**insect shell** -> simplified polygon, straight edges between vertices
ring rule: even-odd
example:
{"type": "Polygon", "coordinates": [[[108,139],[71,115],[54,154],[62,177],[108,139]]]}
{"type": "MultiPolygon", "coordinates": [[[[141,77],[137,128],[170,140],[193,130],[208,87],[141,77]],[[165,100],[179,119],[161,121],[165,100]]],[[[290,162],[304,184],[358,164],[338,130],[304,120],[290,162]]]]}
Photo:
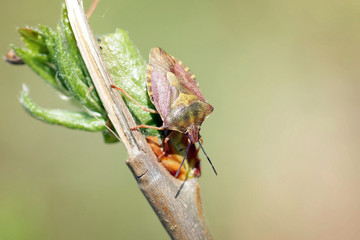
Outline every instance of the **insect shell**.
{"type": "Polygon", "coordinates": [[[148,92],[151,100],[163,121],[163,128],[181,132],[187,135],[192,143],[199,142],[199,135],[200,127],[203,122],[214,109],[204,98],[200,90],[194,75],[182,62],[169,55],[162,49],[158,47],[151,49],[149,56],[149,62],[147,76],[147,82],[148,92]]]}

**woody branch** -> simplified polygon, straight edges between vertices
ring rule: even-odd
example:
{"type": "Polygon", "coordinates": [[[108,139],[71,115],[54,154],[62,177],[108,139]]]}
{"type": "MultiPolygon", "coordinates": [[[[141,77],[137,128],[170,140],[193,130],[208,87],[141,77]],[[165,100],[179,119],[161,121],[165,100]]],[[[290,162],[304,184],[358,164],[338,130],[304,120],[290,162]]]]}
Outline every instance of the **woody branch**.
{"type": "Polygon", "coordinates": [[[158,162],[155,156],[148,146],[144,137],[137,131],[131,131],[131,128],[136,126],[134,120],[118,92],[110,86],[114,84],[99,51],[99,48],[95,40],[92,32],[88,24],[86,16],[84,12],[81,0],[66,0],[69,20],[76,39],[79,49],[90,74],[95,87],[111,121],[126,149],[129,156],[127,163],[135,178],[140,189],[150,204],[160,220],[162,224],[172,239],[212,239],[203,213],[200,199],[199,186],[196,178],[188,180],[185,184],[170,175],[158,162]]]}

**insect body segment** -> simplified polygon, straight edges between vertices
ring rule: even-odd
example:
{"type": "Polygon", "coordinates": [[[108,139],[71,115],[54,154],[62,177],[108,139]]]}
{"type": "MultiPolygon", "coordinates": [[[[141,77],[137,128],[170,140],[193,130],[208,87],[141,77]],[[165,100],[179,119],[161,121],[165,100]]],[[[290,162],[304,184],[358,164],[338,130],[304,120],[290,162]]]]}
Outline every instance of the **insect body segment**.
{"type": "MultiPolygon", "coordinates": [[[[148,88],[148,92],[151,100],[156,108],[162,119],[164,128],[181,132],[187,135],[189,139],[189,145],[179,169],[175,176],[179,174],[180,169],[185,160],[189,150],[190,145],[199,142],[199,135],[200,127],[203,122],[210,114],[214,108],[204,99],[194,75],[182,62],[169,55],[159,47],[151,49],[149,56],[149,64],[147,76],[148,88]]],[[[206,153],[204,152],[213,168],[214,172],[216,173],[215,169],[206,153]]]]}
{"type": "Polygon", "coordinates": [[[199,142],[200,147],[203,151],[216,174],[216,171],[209,158],[202,147],[200,140],[200,127],[204,120],[210,115],[214,108],[204,99],[194,75],[182,62],[169,55],[159,47],[151,49],[149,56],[149,63],[147,73],[147,87],[149,96],[164,124],[160,127],[141,125],[132,128],[132,130],[140,128],[152,128],[160,130],[168,129],[183,133],[187,138],[188,144],[187,149],[179,168],[174,177],[178,177],[181,168],[190,150],[190,146],[194,146],[195,143],[199,142]]]}
{"type": "Polygon", "coordinates": [[[153,48],[150,53],[149,58],[149,64],[147,77],[148,85],[148,92],[151,100],[158,111],[163,121],[163,126],[168,129],[185,133],[189,135],[192,143],[198,142],[199,138],[199,132],[201,124],[213,110],[212,106],[206,102],[192,73],[183,63],[169,55],[165,51],[160,48],[153,48]]]}

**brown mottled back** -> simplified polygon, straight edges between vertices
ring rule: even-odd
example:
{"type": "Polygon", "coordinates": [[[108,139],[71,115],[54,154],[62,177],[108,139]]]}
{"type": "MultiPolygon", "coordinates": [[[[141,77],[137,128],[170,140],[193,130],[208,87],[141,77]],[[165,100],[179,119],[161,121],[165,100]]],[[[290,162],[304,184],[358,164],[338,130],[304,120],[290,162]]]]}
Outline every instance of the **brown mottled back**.
{"type": "Polygon", "coordinates": [[[166,77],[166,73],[171,71],[174,65],[174,59],[170,56],[164,51],[160,48],[154,48],[150,50],[149,58],[149,62],[147,76],[147,83],[148,91],[150,99],[156,108],[160,115],[163,121],[168,114],[170,110],[170,84],[166,77]]]}

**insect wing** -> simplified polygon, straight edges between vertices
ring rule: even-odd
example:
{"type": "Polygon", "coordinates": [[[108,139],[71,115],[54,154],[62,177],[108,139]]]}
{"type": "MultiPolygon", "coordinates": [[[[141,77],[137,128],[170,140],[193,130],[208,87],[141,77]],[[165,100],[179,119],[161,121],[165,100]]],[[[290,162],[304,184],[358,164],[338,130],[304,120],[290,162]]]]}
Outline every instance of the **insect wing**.
{"type": "Polygon", "coordinates": [[[197,82],[194,75],[189,69],[189,68],[184,65],[181,61],[177,60],[175,60],[173,71],[180,83],[192,93],[198,97],[202,101],[206,102],[201,92],[197,82]]]}
{"type": "Polygon", "coordinates": [[[171,102],[171,98],[170,83],[167,79],[167,72],[171,72],[174,65],[174,59],[164,51],[160,48],[153,48],[150,52],[149,59],[149,63],[147,76],[148,94],[149,92],[150,99],[156,108],[160,115],[163,121],[165,119],[171,109],[170,106],[171,102]]]}

